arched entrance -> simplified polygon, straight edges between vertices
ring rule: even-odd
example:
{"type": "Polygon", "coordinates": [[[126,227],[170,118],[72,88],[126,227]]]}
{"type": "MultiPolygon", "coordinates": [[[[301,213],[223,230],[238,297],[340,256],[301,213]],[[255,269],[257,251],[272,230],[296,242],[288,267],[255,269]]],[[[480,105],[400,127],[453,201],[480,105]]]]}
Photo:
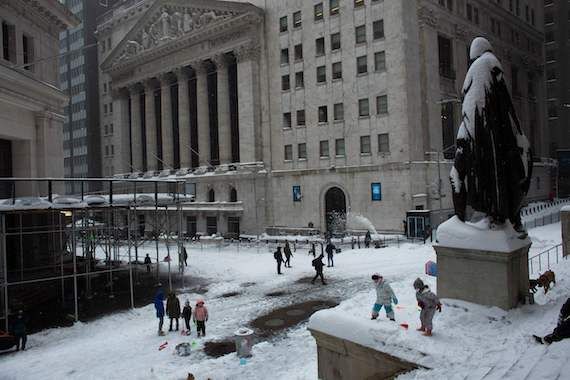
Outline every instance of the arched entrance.
{"type": "Polygon", "coordinates": [[[327,233],[328,232],[335,234],[344,232],[346,223],[346,197],[343,191],[337,187],[331,187],[325,194],[325,216],[327,233]]]}

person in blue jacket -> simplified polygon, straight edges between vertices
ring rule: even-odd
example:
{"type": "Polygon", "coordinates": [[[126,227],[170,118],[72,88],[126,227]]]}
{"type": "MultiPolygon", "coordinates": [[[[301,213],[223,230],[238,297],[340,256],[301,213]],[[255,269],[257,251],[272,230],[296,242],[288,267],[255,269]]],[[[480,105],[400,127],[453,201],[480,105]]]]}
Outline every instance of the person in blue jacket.
{"type": "Polygon", "coordinates": [[[164,303],[164,293],[162,289],[159,289],[154,299],[154,304],[156,311],[157,318],[159,319],[158,334],[159,336],[165,334],[162,330],[164,319],[165,312],[164,303]]]}

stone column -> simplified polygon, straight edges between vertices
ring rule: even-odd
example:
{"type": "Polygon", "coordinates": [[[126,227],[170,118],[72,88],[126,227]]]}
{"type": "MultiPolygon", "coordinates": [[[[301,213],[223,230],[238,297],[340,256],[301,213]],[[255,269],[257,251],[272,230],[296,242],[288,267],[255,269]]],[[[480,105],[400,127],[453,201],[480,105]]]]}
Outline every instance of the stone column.
{"type": "Polygon", "coordinates": [[[148,171],[156,171],[158,167],[157,162],[157,130],[155,120],[155,112],[154,95],[155,87],[153,79],[149,79],[144,81],[145,97],[145,119],[147,158],[148,171]]]}
{"type": "Polygon", "coordinates": [[[121,88],[119,89],[114,89],[112,94],[113,98],[113,116],[112,114],[113,125],[115,129],[113,142],[114,146],[113,164],[114,172],[113,174],[132,172],[131,165],[131,143],[129,133],[129,95],[126,88],[121,88]]]}
{"type": "Polygon", "coordinates": [[[137,84],[129,87],[131,110],[131,136],[132,158],[132,171],[143,171],[143,150],[141,149],[142,143],[142,125],[140,112],[141,112],[140,94],[141,90],[140,86],[137,84]]]}
{"type": "Polygon", "coordinates": [[[191,168],[191,154],[190,131],[189,91],[188,74],[184,68],[180,68],[175,71],[178,83],[178,102],[179,124],[179,134],[180,156],[180,168],[191,168]]]}
{"type": "Polygon", "coordinates": [[[194,69],[196,74],[197,90],[196,89],[197,105],[198,133],[198,149],[200,166],[209,166],[210,156],[210,131],[209,120],[208,97],[207,74],[207,68],[203,62],[200,62],[192,66],[194,69]]]}
{"type": "Polygon", "coordinates": [[[171,93],[171,74],[164,74],[160,76],[161,92],[161,118],[162,140],[162,159],[164,167],[164,170],[168,170],[174,167],[174,158],[173,135],[172,110],[171,93]]]}
{"type": "Polygon", "coordinates": [[[258,133],[260,117],[257,111],[259,108],[259,95],[258,91],[259,75],[258,69],[259,47],[256,45],[248,45],[240,48],[235,52],[237,60],[238,101],[239,117],[239,134],[240,162],[245,163],[254,162],[259,159],[257,152],[258,139],[255,137],[258,133]]]}
{"type": "Polygon", "coordinates": [[[213,61],[216,66],[217,72],[217,96],[218,118],[218,134],[219,156],[220,164],[226,164],[231,163],[231,136],[230,113],[229,81],[228,74],[227,57],[223,54],[214,58],[213,61]]]}

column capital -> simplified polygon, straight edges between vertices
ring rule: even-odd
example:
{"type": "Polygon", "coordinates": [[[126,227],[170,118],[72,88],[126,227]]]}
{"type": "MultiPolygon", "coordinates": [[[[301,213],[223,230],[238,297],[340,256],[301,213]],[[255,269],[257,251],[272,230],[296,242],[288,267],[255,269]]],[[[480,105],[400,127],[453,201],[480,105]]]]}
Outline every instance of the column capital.
{"type": "Polygon", "coordinates": [[[181,81],[189,79],[190,73],[189,75],[189,70],[185,67],[180,67],[175,69],[174,68],[173,72],[176,77],[178,81],[181,81]]]}
{"type": "Polygon", "coordinates": [[[198,75],[206,75],[208,70],[208,63],[205,61],[196,61],[191,63],[191,66],[194,70],[197,76],[198,75]]]}
{"type": "Polygon", "coordinates": [[[238,62],[254,60],[258,60],[261,53],[261,46],[257,43],[252,43],[243,45],[235,49],[234,53],[238,62]]]}
{"type": "Polygon", "coordinates": [[[218,54],[213,56],[211,59],[212,62],[215,66],[217,70],[223,69],[223,68],[227,67],[229,63],[229,59],[226,54],[222,53],[223,54],[218,54]]]}
{"type": "Polygon", "coordinates": [[[130,96],[133,96],[138,94],[141,92],[142,88],[143,87],[141,83],[133,83],[135,84],[128,85],[127,88],[130,96]]]}
{"type": "Polygon", "coordinates": [[[153,78],[147,78],[149,79],[144,79],[142,82],[143,88],[144,86],[145,91],[153,91],[156,87],[156,80],[153,78]]]}
{"type": "Polygon", "coordinates": [[[160,83],[160,86],[163,87],[167,87],[171,85],[173,77],[173,73],[171,72],[166,72],[159,74],[157,77],[160,83]]]}

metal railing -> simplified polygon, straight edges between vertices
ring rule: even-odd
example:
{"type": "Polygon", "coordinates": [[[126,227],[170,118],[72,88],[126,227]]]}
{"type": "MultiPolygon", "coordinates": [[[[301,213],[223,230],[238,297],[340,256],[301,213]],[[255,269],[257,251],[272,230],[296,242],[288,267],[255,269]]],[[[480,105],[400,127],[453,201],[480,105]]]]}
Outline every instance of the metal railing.
{"type": "Polygon", "coordinates": [[[558,263],[560,258],[564,258],[563,254],[562,243],[552,247],[529,258],[529,264],[530,274],[534,273],[536,263],[538,263],[536,270],[541,273],[543,264],[547,264],[545,269],[550,269],[551,263],[558,263]],[[552,253],[554,256],[551,260],[551,255],[552,253]]]}

